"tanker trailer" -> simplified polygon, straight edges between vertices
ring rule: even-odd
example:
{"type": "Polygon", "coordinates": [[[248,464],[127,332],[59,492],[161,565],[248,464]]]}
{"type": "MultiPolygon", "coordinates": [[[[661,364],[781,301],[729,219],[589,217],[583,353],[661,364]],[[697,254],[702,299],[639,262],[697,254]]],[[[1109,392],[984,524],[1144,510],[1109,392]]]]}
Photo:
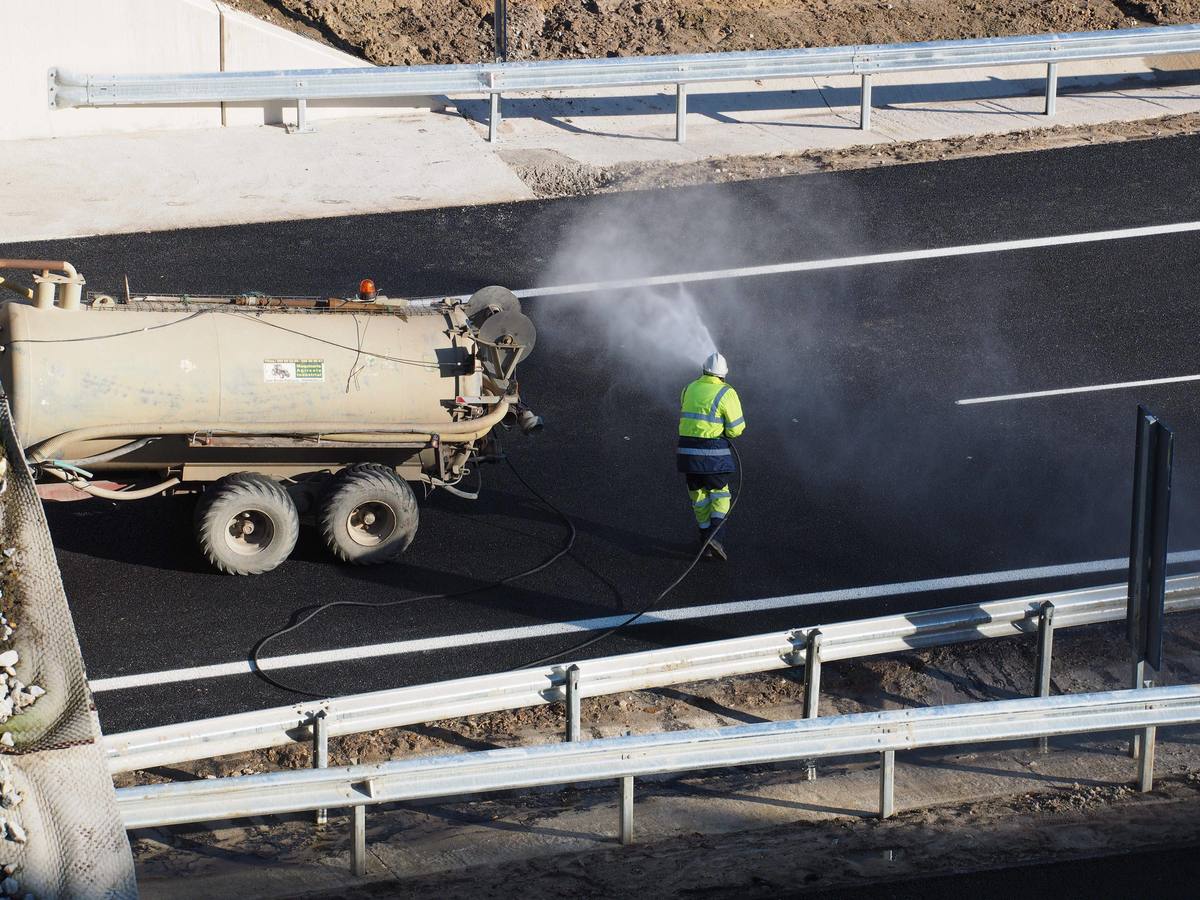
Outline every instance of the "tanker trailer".
{"type": "Polygon", "coordinates": [[[487,286],[465,301],[456,298],[408,302],[377,295],[369,280],[351,297],[224,296],[83,294],[83,278],[64,261],[0,260],[0,268],[36,271],[33,289],[0,281],[19,295],[0,304],[0,375],[12,409],[15,428],[45,496],[134,500],[163,494],[196,493],[195,532],[202,553],[222,573],[255,574],[271,570],[287,558],[296,543],[301,515],[311,518],[334,555],[347,563],[372,564],[393,560],[409,546],[418,527],[418,509],[411,483],[474,497],[457,485],[484,460],[495,455],[495,431],[515,425],[528,434],[542,423],[522,402],[514,373],[535,344],[535,329],[512,292],[487,286]]]}

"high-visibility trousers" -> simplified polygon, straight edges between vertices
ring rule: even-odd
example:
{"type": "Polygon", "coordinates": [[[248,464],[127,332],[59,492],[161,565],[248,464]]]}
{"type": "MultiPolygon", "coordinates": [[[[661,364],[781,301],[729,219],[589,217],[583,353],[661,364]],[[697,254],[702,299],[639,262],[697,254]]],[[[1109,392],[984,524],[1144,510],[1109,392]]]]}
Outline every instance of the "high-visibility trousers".
{"type": "Polygon", "coordinates": [[[729,512],[731,499],[726,472],[717,474],[703,475],[688,474],[687,479],[688,494],[697,523],[700,529],[704,530],[719,524],[729,512]]]}

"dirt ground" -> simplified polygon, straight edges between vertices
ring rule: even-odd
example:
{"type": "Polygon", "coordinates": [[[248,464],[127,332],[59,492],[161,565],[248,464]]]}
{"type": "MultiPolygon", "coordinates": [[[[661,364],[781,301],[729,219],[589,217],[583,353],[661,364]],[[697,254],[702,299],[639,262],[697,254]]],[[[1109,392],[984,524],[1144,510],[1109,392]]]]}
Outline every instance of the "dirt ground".
{"type": "MultiPolygon", "coordinates": [[[[1019,860],[1026,865],[1136,849],[1187,846],[1200,838],[1200,779],[1189,776],[1162,782],[1153,795],[1141,795],[1124,786],[1079,786],[1065,791],[1025,794],[1012,798],[909,811],[888,820],[849,820],[768,828],[710,837],[692,836],[574,856],[533,858],[502,867],[480,867],[402,881],[405,896],[482,897],[492,900],[533,900],[571,895],[581,897],[626,897],[644,893],[652,885],[651,896],[733,898],[801,897],[835,888],[847,889],[884,882],[1006,867],[1019,860]]],[[[396,883],[378,883],[360,888],[312,894],[324,898],[359,898],[397,896],[396,883]]]]}
{"type": "MultiPolygon", "coordinates": [[[[885,3],[878,0],[510,0],[508,5],[510,58],[521,60],[725,51],[948,39],[1059,31],[1098,30],[1150,24],[1176,24],[1200,20],[1200,0],[894,0],[885,3]]],[[[226,0],[233,5],[314,36],[380,65],[489,61],[493,51],[492,0],[226,0]]]]}
{"type": "Polygon", "coordinates": [[[545,198],[704,184],[962,158],[1190,134],[1200,133],[1200,115],[1191,113],[1138,121],[1079,126],[1059,126],[1004,133],[835,149],[821,149],[774,155],[714,157],[683,163],[628,163],[605,166],[586,165],[553,150],[501,150],[502,156],[539,197],[545,198]]]}
{"type": "MultiPolygon", "coordinates": [[[[151,830],[130,835],[145,896],[177,896],[180,878],[188,878],[191,897],[239,891],[248,896],[295,896],[298,878],[315,897],[421,896],[510,898],[627,896],[653,883],[659,896],[765,897],[903,878],[1092,856],[1126,848],[1200,845],[1200,753],[1193,730],[1159,737],[1156,790],[1140,795],[1129,783],[1132,771],[1121,736],[1057,744],[1047,757],[1024,745],[909,755],[897,778],[903,811],[885,822],[822,799],[797,802],[779,786],[805,784],[797,764],[715,772],[638,782],[639,824],[649,808],[695,794],[706,805],[745,799],[794,810],[794,820],[711,830],[712,815],[687,818],[690,829],[657,836],[640,831],[636,845],[619,849],[610,839],[550,851],[554,842],[610,822],[612,789],[587,786],[372,808],[369,830],[373,874],[366,882],[346,880],[348,823],[341,811],[325,829],[313,829],[306,815],[151,830]],[[1012,781],[986,790],[979,781],[999,774],[1012,781]],[[917,799],[925,783],[924,796],[971,798],[930,803],[917,799]]],[[[1030,696],[1036,662],[1036,642],[1028,636],[829,663],[823,668],[821,715],[1030,696]]],[[[784,671],[583,700],[583,727],[593,738],[796,718],[802,708],[803,672],[784,671]]],[[[336,739],[329,742],[333,765],[559,741],[565,725],[561,703],[336,739]]],[[[1052,689],[1057,694],[1123,687],[1130,676],[1122,623],[1061,630],[1055,635],[1052,689]]],[[[117,784],[252,773],[312,763],[308,746],[297,746],[121,776],[117,784]]],[[[1161,683],[1200,682],[1200,613],[1170,616],[1161,683]]],[[[833,789],[876,777],[868,761],[822,761],[819,783],[833,789]]]]}

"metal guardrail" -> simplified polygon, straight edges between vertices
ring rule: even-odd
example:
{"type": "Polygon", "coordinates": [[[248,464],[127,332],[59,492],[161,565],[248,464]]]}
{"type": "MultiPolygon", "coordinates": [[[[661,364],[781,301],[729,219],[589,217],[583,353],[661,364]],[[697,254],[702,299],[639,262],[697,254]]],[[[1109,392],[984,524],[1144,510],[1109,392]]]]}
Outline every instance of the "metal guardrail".
{"type": "Polygon", "coordinates": [[[677,88],[676,138],[681,142],[686,138],[687,87],[694,84],[816,76],[861,76],[862,89],[860,126],[870,128],[871,91],[873,74],[1029,64],[1047,64],[1045,114],[1054,114],[1059,63],[1066,62],[1200,52],[1200,25],[1180,26],[935,42],[688,55],[455,65],[174,74],[82,74],[59,68],[49,70],[49,105],[54,108],[262,101],[295,101],[300,130],[306,130],[305,115],[307,100],[328,99],[348,100],[426,95],[490,95],[489,140],[496,141],[502,93],[673,85],[677,88]]]}
{"type": "MultiPolygon", "coordinates": [[[[105,736],[104,746],[111,771],[115,773],[311,740],[320,748],[332,736],[567,701],[569,735],[579,735],[579,698],[589,697],[805,665],[806,669],[806,707],[810,716],[816,716],[821,663],[983,639],[1040,634],[1038,691],[1049,693],[1050,630],[1120,620],[1126,616],[1127,585],[1115,585],[915,612],[603,658],[514,672],[479,676],[280,707],[105,736]]],[[[1173,613],[1200,609],[1200,574],[1168,579],[1166,609],[1173,613]]]]}
{"type": "Polygon", "coordinates": [[[632,777],[840,756],[883,753],[880,812],[886,815],[892,807],[890,770],[896,751],[1073,734],[1145,730],[1139,777],[1144,792],[1152,786],[1153,728],[1200,722],[1200,686],[1166,687],[862,713],[840,716],[464,753],[319,770],[302,770],[118,789],[118,806],[128,829],[299,812],[321,808],[354,807],[357,833],[365,805],[613,779],[622,779],[624,834],[631,832],[632,777]]]}

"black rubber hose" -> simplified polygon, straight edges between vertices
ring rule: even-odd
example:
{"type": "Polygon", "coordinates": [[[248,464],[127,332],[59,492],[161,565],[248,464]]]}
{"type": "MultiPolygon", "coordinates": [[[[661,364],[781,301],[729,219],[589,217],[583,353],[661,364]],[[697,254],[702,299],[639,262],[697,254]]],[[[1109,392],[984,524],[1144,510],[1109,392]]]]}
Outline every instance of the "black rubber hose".
{"type": "MultiPolygon", "coordinates": [[[[511,471],[530,494],[558,517],[568,529],[568,537],[561,549],[539,565],[487,584],[455,592],[429,594],[376,603],[361,601],[332,601],[295,614],[290,624],[262,638],[251,651],[250,660],[253,672],[270,684],[284,691],[316,699],[323,699],[330,695],[311,692],[285,683],[267,674],[259,662],[261,654],[267,645],[300,628],[322,613],[335,607],[384,608],[431,600],[455,598],[490,590],[545,570],[572,550],[577,536],[577,530],[570,518],[532,486],[513,465],[510,458],[504,457],[511,471]]],[[[703,557],[721,529],[732,515],[742,495],[744,482],[742,460],[736,447],[731,441],[730,446],[737,463],[738,475],[737,488],[731,501],[729,514],[710,533],[684,570],[648,605],[609,629],[553,654],[532,660],[515,667],[511,671],[539,666],[590,647],[628,627],[652,611],[683,582],[703,557]]]]}
{"type": "Polygon", "coordinates": [[[249,661],[253,672],[269,684],[284,691],[315,699],[323,699],[331,695],[327,693],[314,693],[288,684],[267,674],[260,664],[260,656],[266,647],[285,635],[297,630],[319,615],[333,608],[385,608],[433,600],[453,599],[493,589],[541,572],[570,552],[576,541],[577,531],[573,522],[529,483],[506,456],[505,460],[516,478],[532,496],[559,517],[568,530],[568,537],[560,549],[544,561],[533,567],[486,584],[458,591],[427,594],[381,602],[338,600],[297,611],[288,625],[260,639],[251,650],[249,661]]]}
{"type": "Polygon", "coordinates": [[[660,603],[684,581],[707,551],[711,543],[732,514],[742,494],[743,484],[742,464],[740,455],[732,439],[729,443],[737,463],[738,476],[737,489],[731,502],[729,513],[711,532],[683,572],[673,581],[648,605],[612,627],[594,636],[579,642],[562,651],[530,661],[515,667],[511,672],[543,665],[582,650],[610,637],[656,609],[660,603]]]}

